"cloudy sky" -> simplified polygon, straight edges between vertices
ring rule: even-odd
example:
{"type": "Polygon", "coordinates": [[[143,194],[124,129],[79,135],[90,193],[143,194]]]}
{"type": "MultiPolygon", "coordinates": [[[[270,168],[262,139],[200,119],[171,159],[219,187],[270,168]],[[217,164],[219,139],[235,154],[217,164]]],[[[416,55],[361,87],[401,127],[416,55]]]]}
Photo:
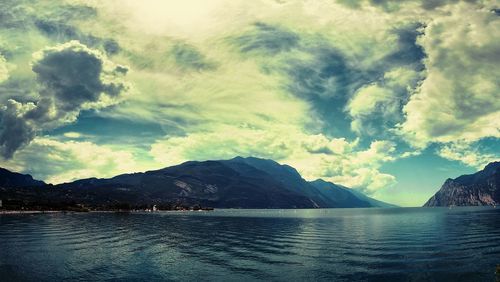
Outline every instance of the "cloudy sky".
{"type": "Polygon", "coordinates": [[[500,7],[499,1],[451,0],[336,0],[293,1],[283,0],[179,0],[54,1],[2,0],[0,7],[0,165],[54,183],[92,176],[108,177],[121,173],[156,169],[189,160],[224,159],[240,156],[253,156],[271,159],[294,166],[308,180],[320,178],[358,189],[378,199],[405,206],[420,206],[437,190],[446,178],[476,171],[489,162],[500,159],[500,7]]]}

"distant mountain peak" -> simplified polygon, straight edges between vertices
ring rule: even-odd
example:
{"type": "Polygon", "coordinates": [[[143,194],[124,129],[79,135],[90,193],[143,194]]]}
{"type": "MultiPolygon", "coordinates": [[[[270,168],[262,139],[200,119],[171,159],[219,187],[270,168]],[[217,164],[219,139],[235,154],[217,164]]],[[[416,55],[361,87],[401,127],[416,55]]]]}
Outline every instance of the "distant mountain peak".
{"type": "Polygon", "coordinates": [[[324,193],[328,194],[330,198],[340,200],[339,205],[350,203],[351,205],[355,205],[359,207],[382,207],[387,208],[392,207],[396,207],[398,206],[374,199],[354,189],[350,188],[330,182],[320,178],[309,182],[312,185],[319,189],[324,193]]]}

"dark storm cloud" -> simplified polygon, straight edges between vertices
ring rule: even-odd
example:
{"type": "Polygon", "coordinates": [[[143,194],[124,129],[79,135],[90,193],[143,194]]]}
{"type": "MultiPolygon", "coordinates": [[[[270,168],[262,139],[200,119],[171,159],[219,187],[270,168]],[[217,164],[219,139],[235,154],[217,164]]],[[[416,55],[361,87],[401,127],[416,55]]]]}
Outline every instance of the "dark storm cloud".
{"type": "Polygon", "coordinates": [[[210,61],[201,53],[194,47],[188,44],[183,43],[179,43],[172,46],[171,53],[174,57],[175,63],[181,68],[186,69],[199,70],[197,71],[216,69],[216,64],[210,61]]]}
{"type": "MultiPolygon", "coordinates": [[[[124,84],[107,83],[102,80],[101,76],[103,72],[103,58],[96,53],[85,47],[77,43],[73,43],[62,49],[50,49],[44,52],[42,59],[36,61],[32,68],[33,72],[36,73],[38,82],[42,87],[40,94],[42,98],[49,97],[54,98],[57,108],[64,111],[72,111],[87,103],[98,102],[103,92],[111,97],[118,96],[125,88],[124,84]]],[[[118,67],[113,71],[123,73],[123,67],[118,67]]]]}
{"type": "Polygon", "coordinates": [[[5,103],[9,99],[13,99],[19,101],[30,101],[36,99],[36,93],[33,93],[33,89],[35,89],[37,85],[35,81],[31,78],[10,76],[9,79],[0,84],[0,104],[5,103]]]}
{"type": "Polygon", "coordinates": [[[35,136],[36,129],[31,125],[29,120],[22,118],[25,111],[25,106],[13,100],[8,100],[4,106],[0,107],[0,154],[5,158],[11,158],[16,150],[21,147],[28,144],[35,136]]]}
{"type": "Polygon", "coordinates": [[[0,151],[5,158],[10,158],[17,149],[29,143],[39,131],[56,127],[74,120],[82,109],[102,108],[119,99],[120,95],[126,91],[128,87],[122,80],[127,71],[127,67],[117,66],[110,62],[100,53],[87,47],[76,41],[72,41],[52,48],[48,48],[37,54],[37,59],[33,63],[32,69],[36,76],[40,98],[36,102],[23,104],[11,99],[0,109],[1,122],[0,127],[0,151]]]}
{"type": "Polygon", "coordinates": [[[233,41],[239,48],[241,52],[245,53],[250,52],[260,52],[272,55],[284,51],[288,51],[295,47],[299,44],[299,36],[292,32],[276,26],[258,22],[254,24],[254,29],[250,32],[235,38],[233,41]]]}

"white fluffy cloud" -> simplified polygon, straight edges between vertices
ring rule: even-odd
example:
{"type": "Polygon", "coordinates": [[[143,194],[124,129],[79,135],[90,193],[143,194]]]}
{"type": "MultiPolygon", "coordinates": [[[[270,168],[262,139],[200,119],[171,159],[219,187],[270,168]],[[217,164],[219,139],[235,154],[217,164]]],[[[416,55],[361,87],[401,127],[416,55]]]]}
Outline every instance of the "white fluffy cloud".
{"type": "Polygon", "coordinates": [[[414,146],[423,147],[432,142],[449,142],[457,140],[472,142],[485,137],[500,137],[500,99],[499,84],[500,70],[498,66],[500,62],[500,21],[498,15],[492,12],[490,7],[478,8],[472,4],[462,3],[447,7],[449,14],[434,18],[425,29],[425,35],[419,38],[419,42],[425,49],[427,56],[425,61],[426,71],[426,77],[415,94],[404,108],[407,120],[401,124],[401,133],[414,146]]]}
{"type": "Polygon", "coordinates": [[[388,89],[385,89],[376,85],[369,85],[362,88],[356,92],[354,96],[347,105],[350,115],[354,117],[357,117],[365,115],[369,115],[375,111],[377,104],[387,102],[385,101],[390,101],[392,96],[388,89]]]}
{"type": "Polygon", "coordinates": [[[357,90],[346,104],[345,110],[351,118],[351,130],[355,132],[359,135],[367,134],[373,136],[382,131],[384,126],[390,128],[395,124],[402,119],[401,109],[416,86],[423,76],[422,72],[416,70],[410,67],[398,67],[390,69],[384,73],[383,78],[378,82],[365,85],[357,90]]]}
{"type": "Polygon", "coordinates": [[[329,157],[323,157],[320,164],[321,172],[327,180],[337,183],[345,185],[349,187],[354,187],[362,190],[366,193],[371,194],[380,189],[389,187],[395,184],[396,180],[394,176],[380,171],[380,168],[384,163],[396,160],[396,144],[389,141],[373,141],[368,149],[358,149],[347,154],[329,157]]]}
{"type": "Polygon", "coordinates": [[[55,184],[84,178],[97,177],[111,177],[121,173],[125,173],[143,170],[152,168],[150,164],[146,165],[138,160],[132,152],[106,146],[100,146],[91,142],[83,141],[68,141],[64,142],[46,137],[38,137],[32,141],[29,145],[19,151],[12,160],[3,160],[1,165],[16,171],[21,171],[32,174],[35,178],[42,179],[47,182],[55,184]],[[33,167],[33,163],[39,164],[33,167]]]}
{"type": "Polygon", "coordinates": [[[7,63],[4,57],[0,54],[0,83],[1,83],[8,79],[9,75],[8,69],[7,67],[7,63]]]}
{"type": "Polygon", "coordinates": [[[373,118],[373,114],[378,111],[382,112],[383,115],[389,115],[398,110],[399,101],[397,99],[391,89],[381,87],[375,84],[371,84],[360,89],[355,93],[353,98],[349,101],[346,107],[349,114],[352,118],[351,129],[356,132],[361,133],[363,130],[363,120],[373,118]]]}
{"type": "Polygon", "coordinates": [[[477,145],[458,141],[460,142],[451,142],[444,145],[438,149],[437,154],[442,157],[449,160],[458,161],[469,166],[479,170],[485,167],[489,163],[496,160],[500,159],[500,152],[492,153],[485,153],[480,150],[477,145]]]}

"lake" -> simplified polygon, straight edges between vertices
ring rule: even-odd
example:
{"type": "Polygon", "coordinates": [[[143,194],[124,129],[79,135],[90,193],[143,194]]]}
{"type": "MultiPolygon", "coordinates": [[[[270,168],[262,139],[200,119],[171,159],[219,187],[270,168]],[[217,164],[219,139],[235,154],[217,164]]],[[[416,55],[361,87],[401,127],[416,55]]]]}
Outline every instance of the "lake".
{"type": "Polygon", "coordinates": [[[305,210],[217,210],[210,212],[105,213],[93,213],[14,215],[0,215],[0,281],[7,281],[253,281],[257,280],[292,281],[495,281],[495,266],[500,264],[500,208],[394,208],[390,209],[327,209],[305,210]]]}

